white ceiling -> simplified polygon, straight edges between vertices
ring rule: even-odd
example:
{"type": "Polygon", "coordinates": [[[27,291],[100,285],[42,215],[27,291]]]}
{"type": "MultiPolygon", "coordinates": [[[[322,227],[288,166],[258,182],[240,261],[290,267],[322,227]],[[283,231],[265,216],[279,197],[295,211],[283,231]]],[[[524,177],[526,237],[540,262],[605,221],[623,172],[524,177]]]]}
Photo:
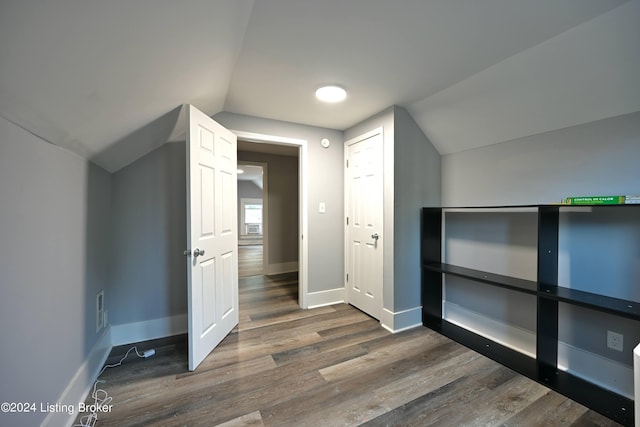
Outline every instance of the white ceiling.
{"type": "Polygon", "coordinates": [[[239,161],[238,166],[238,170],[242,170],[243,172],[237,174],[237,181],[250,181],[254,183],[258,188],[263,189],[263,170],[262,166],[258,166],[249,164],[245,164],[239,161]]]}
{"type": "Polygon", "coordinates": [[[191,103],[211,115],[225,111],[343,130],[394,104],[405,107],[442,155],[640,110],[640,0],[211,0],[47,0],[0,0],[0,115],[37,135],[114,171],[168,138],[179,104],[191,103]],[[350,96],[340,105],[321,104],[312,97],[314,89],[325,82],[346,86],[350,96]]]}

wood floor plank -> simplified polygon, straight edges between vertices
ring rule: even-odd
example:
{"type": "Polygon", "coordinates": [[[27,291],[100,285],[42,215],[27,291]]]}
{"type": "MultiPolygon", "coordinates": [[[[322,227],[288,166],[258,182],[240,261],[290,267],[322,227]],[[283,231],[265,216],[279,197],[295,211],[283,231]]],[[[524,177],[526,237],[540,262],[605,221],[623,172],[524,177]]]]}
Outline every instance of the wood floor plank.
{"type": "Polygon", "coordinates": [[[250,413],[231,420],[227,422],[217,425],[220,427],[240,427],[249,426],[264,427],[261,415],[259,411],[255,411],[250,413]]]}
{"type": "Polygon", "coordinates": [[[545,395],[538,399],[533,403],[504,422],[503,427],[514,427],[526,425],[532,426],[536,425],[554,427],[559,427],[572,425],[583,415],[587,412],[587,408],[558,394],[546,391],[545,395]]]}
{"type": "Polygon", "coordinates": [[[243,245],[238,247],[239,277],[258,276],[263,274],[263,245],[243,245]]]}
{"type": "Polygon", "coordinates": [[[369,331],[373,329],[379,329],[379,323],[373,319],[366,316],[360,320],[355,321],[345,325],[341,325],[319,331],[317,332],[324,338],[331,338],[335,336],[344,336],[349,335],[356,334],[360,332],[369,331]]]}
{"type": "MultiPolygon", "coordinates": [[[[279,365],[296,362],[304,363],[312,354],[321,354],[343,348],[365,343],[383,336],[387,336],[388,332],[379,328],[365,331],[350,335],[333,337],[306,347],[285,351],[279,353],[273,354],[274,361],[279,365]]],[[[363,355],[365,353],[363,348],[363,355]]]]}
{"type": "Polygon", "coordinates": [[[277,341],[251,340],[243,341],[239,342],[238,346],[221,346],[202,362],[197,372],[203,372],[215,368],[227,366],[249,360],[258,357],[269,355],[276,352],[303,347],[323,340],[316,332],[312,332],[305,334],[301,334],[277,341]]]}
{"type": "MultiPolygon", "coordinates": [[[[389,402],[394,399],[388,394],[380,391],[385,384],[404,378],[419,369],[418,360],[432,359],[437,360],[450,360],[449,351],[454,346],[458,347],[460,351],[471,355],[471,352],[454,343],[447,343],[416,355],[392,361],[382,370],[374,371],[348,378],[342,378],[296,397],[284,404],[262,410],[265,425],[283,425],[287,423],[297,424],[322,425],[323,420],[331,419],[334,425],[358,425],[367,420],[389,411],[389,402]]],[[[404,400],[400,396],[400,401],[404,404],[404,400]]],[[[405,395],[401,392],[399,396],[405,395]]]]}
{"type": "Polygon", "coordinates": [[[358,323],[362,318],[362,314],[358,312],[346,312],[336,313],[332,311],[324,312],[316,311],[316,316],[307,316],[285,323],[287,324],[277,323],[236,332],[224,339],[219,348],[223,349],[227,347],[238,346],[248,347],[266,340],[275,341],[309,333],[316,333],[321,336],[322,332],[327,329],[333,329],[335,326],[353,321],[358,323]]]}
{"type": "Polygon", "coordinates": [[[178,393],[190,393],[225,382],[237,380],[244,377],[251,377],[256,376],[270,369],[278,367],[272,356],[266,355],[260,357],[252,358],[245,361],[224,366],[214,369],[204,371],[192,372],[176,375],[174,385],[178,393]]]}
{"type": "Polygon", "coordinates": [[[347,362],[320,370],[320,372],[327,381],[335,381],[350,377],[358,376],[365,372],[375,371],[384,367],[396,361],[405,359],[416,354],[420,354],[445,342],[445,340],[429,339],[428,335],[420,334],[416,334],[413,338],[406,339],[401,342],[396,341],[394,345],[385,345],[381,347],[380,343],[389,341],[389,335],[384,336],[379,339],[368,341],[365,346],[367,347],[368,353],[361,357],[347,362]]]}
{"type": "Polygon", "coordinates": [[[327,307],[316,308],[311,310],[297,311],[290,311],[284,314],[266,319],[262,319],[254,321],[252,320],[249,324],[239,325],[239,330],[244,331],[250,329],[262,327],[266,325],[272,325],[284,323],[297,320],[301,318],[312,317],[321,313],[335,313],[335,310],[329,306],[327,307]]]}

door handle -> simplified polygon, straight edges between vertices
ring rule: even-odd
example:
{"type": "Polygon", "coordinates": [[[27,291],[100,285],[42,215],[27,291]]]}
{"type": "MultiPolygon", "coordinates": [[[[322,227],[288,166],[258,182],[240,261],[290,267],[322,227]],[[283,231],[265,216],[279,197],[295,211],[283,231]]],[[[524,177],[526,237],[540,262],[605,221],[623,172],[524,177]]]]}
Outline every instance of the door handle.
{"type": "Polygon", "coordinates": [[[193,253],[194,257],[197,257],[205,254],[205,250],[201,250],[197,248],[196,248],[193,253]]]}
{"type": "Polygon", "coordinates": [[[375,233],[371,235],[371,238],[374,239],[374,248],[377,248],[377,243],[380,236],[379,237],[378,233],[375,233]]]}

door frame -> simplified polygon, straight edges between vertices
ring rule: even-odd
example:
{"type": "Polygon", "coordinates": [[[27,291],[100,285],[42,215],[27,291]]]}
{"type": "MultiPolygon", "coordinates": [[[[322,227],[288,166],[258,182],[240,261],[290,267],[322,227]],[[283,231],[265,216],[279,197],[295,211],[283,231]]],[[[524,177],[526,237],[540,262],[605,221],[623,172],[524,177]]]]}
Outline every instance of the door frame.
{"type": "MultiPolygon", "coordinates": [[[[230,129],[239,139],[250,142],[267,144],[295,146],[299,147],[299,166],[298,170],[299,190],[298,223],[299,231],[299,253],[298,258],[299,272],[298,287],[299,305],[302,309],[308,309],[308,196],[308,147],[307,140],[264,134],[243,131],[230,129]]],[[[264,243],[268,242],[263,235],[264,243]]]]}
{"type": "MultiPolygon", "coordinates": [[[[263,211],[262,226],[263,254],[262,261],[262,271],[263,273],[267,271],[268,247],[268,206],[269,208],[268,199],[268,164],[263,162],[245,161],[241,161],[241,164],[256,166],[260,166],[263,170],[262,183],[263,187],[262,196],[263,211]]],[[[238,201],[241,207],[240,199],[238,201]]]]}

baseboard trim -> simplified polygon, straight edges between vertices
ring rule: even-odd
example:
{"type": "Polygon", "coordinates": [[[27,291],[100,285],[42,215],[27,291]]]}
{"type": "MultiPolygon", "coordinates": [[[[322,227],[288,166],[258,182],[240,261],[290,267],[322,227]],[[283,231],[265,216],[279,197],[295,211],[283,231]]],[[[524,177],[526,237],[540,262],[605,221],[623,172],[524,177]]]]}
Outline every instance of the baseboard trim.
{"type": "Polygon", "coordinates": [[[592,352],[587,351],[563,342],[558,342],[558,368],[571,374],[581,378],[633,400],[634,398],[634,377],[633,366],[628,366],[592,352]]]}
{"type": "Polygon", "coordinates": [[[119,325],[113,325],[111,328],[111,344],[114,346],[129,344],[186,333],[188,329],[188,318],[186,313],[179,315],[156,319],[119,325]]]}
{"type": "Polygon", "coordinates": [[[73,411],[69,411],[49,412],[47,416],[42,423],[40,427],[72,426],[75,421],[78,414],[79,403],[84,402],[91,391],[100,371],[108,357],[112,348],[111,339],[110,328],[107,329],[94,346],[85,360],[81,365],[72,379],[56,402],[74,409],[73,411]]]}
{"type": "Polygon", "coordinates": [[[397,333],[420,326],[422,326],[422,306],[417,307],[397,312],[393,312],[383,307],[380,318],[380,323],[382,327],[393,333],[397,333]]]}
{"type": "Polygon", "coordinates": [[[295,272],[299,271],[299,266],[298,261],[291,261],[293,262],[279,263],[267,264],[265,267],[265,275],[275,275],[288,273],[295,272]]]}
{"type": "Polygon", "coordinates": [[[307,309],[316,308],[345,302],[345,288],[342,287],[329,290],[313,292],[307,294],[307,309]]]}
{"type": "Polygon", "coordinates": [[[455,303],[445,301],[443,305],[443,318],[449,322],[496,342],[511,349],[522,353],[532,358],[536,358],[536,337],[535,333],[526,329],[490,318],[481,313],[470,310],[455,303]]]}

